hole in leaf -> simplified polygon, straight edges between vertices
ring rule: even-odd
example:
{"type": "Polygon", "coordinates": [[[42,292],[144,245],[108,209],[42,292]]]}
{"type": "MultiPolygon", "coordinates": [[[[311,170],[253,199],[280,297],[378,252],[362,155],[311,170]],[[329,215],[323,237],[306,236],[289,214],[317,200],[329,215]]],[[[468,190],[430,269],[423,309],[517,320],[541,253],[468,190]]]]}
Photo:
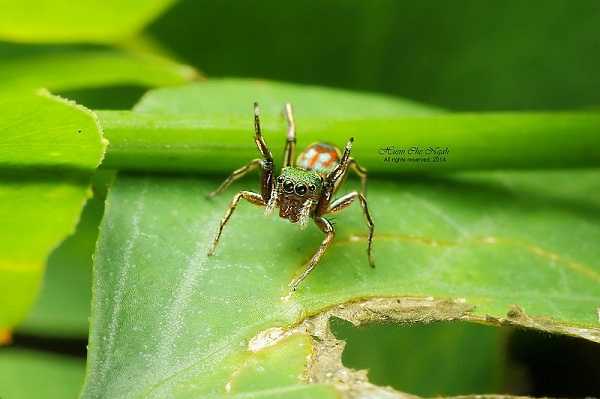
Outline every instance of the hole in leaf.
{"type": "Polygon", "coordinates": [[[561,397],[600,397],[600,345],[583,339],[566,336],[546,334],[529,330],[514,330],[511,335],[508,344],[508,353],[513,364],[519,365],[526,371],[528,378],[528,391],[523,393],[538,396],[561,397]]]}
{"type": "Polygon", "coordinates": [[[332,318],[330,322],[334,335],[347,342],[341,361],[347,367],[355,369],[368,369],[369,380],[376,385],[389,386],[402,391],[423,396],[445,396],[489,393],[557,397],[577,397],[596,396],[600,391],[600,346],[586,340],[506,327],[495,327],[464,322],[439,322],[427,324],[401,324],[393,323],[371,324],[359,327],[340,319],[332,318]]]}

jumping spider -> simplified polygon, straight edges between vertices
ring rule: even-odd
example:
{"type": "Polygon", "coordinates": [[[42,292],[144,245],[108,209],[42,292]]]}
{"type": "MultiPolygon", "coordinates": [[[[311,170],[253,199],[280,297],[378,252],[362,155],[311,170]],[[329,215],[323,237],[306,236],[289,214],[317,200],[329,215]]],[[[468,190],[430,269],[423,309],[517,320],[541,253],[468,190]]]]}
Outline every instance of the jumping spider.
{"type": "Polygon", "coordinates": [[[214,254],[224,227],[242,198],[254,204],[265,207],[265,214],[270,214],[275,207],[279,207],[279,216],[297,224],[302,228],[306,226],[308,219],[312,218],[321,231],[326,235],[317,251],[306,265],[304,271],[289,284],[293,292],[315,267],[333,240],[335,233],[333,224],[323,216],[338,212],[350,205],[355,199],[359,200],[369,229],[367,253],[370,266],[375,267],[371,252],[374,226],[368,209],[365,192],[367,173],[350,155],[353,139],[349,139],[342,155],[338,148],[332,145],[323,143],[315,143],[308,146],[294,162],[294,155],[296,142],[294,121],[291,104],[286,104],[284,110],[288,125],[287,138],[284,153],[283,167],[279,176],[273,180],[274,163],[272,155],[265,142],[261,133],[258,104],[254,102],[254,113],[255,141],[262,159],[254,159],[244,166],[234,171],[209,197],[213,197],[222,192],[233,182],[247,173],[261,167],[261,194],[249,191],[241,191],[234,196],[221,222],[208,253],[209,257],[214,254]],[[341,186],[350,168],[361,178],[361,193],[354,191],[332,201],[332,197],[341,186]]]}

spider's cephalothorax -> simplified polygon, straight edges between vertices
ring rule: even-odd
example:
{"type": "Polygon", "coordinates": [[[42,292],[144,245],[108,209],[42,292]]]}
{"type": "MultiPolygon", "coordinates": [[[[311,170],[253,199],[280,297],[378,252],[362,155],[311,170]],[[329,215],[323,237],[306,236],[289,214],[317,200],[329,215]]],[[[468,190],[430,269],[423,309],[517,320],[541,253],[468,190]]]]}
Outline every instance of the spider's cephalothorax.
{"type": "Polygon", "coordinates": [[[302,169],[297,167],[289,166],[282,169],[281,174],[276,180],[272,193],[266,208],[265,213],[270,214],[275,206],[279,208],[279,216],[289,220],[293,223],[299,223],[300,227],[305,227],[309,218],[313,213],[319,201],[321,195],[323,183],[323,179],[321,175],[315,171],[302,169]]]}
{"type": "Polygon", "coordinates": [[[242,198],[254,204],[265,207],[265,213],[270,214],[275,208],[279,208],[279,216],[304,227],[311,218],[326,235],[319,248],[306,265],[305,270],[290,283],[291,290],[295,290],[314,268],[334,238],[335,231],[331,222],[323,216],[335,213],[350,205],[355,199],[359,200],[369,229],[367,253],[370,265],[374,266],[371,252],[374,226],[369,212],[365,195],[367,173],[350,155],[353,139],[348,140],[343,153],[334,145],[323,143],[315,143],[307,147],[294,163],[295,139],[295,127],[291,105],[286,103],[285,112],[288,123],[287,141],[284,152],[284,165],[279,176],[275,180],[273,175],[274,167],[273,157],[262,136],[260,125],[258,104],[254,104],[255,142],[261,156],[233,172],[221,185],[217,190],[208,195],[212,197],[226,189],[231,183],[252,170],[261,168],[261,194],[244,190],[234,196],[220,224],[208,253],[209,256],[213,255],[224,227],[242,198]],[[334,200],[331,199],[341,185],[350,169],[357,173],[361,180],[361,193],[354,191],[334,200]]]}

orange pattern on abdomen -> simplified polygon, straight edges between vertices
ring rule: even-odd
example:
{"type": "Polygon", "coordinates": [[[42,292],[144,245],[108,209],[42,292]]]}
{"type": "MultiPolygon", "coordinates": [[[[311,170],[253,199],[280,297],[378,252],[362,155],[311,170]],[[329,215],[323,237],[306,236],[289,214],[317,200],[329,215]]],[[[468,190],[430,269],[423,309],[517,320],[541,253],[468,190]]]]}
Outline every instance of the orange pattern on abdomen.
{"type": "Polygon", "coordinates": [[[310,145],[299,154],[296,162],[296,166],[308,170],[314,170],[321,173],[326,173],[330,171],[339,163],[340,157],[339,150],[333,145],[322,143],[316,143],[310,145]]]}

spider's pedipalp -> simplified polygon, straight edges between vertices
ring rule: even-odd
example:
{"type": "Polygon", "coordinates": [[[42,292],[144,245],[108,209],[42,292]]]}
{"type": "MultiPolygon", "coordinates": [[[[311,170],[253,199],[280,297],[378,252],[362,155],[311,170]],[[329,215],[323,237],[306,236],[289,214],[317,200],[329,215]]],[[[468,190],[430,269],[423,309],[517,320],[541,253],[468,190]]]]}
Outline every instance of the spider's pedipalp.
{"type": "Polygon", "coordinates": [[[304,202],[300,211],[299,221],[298,222],[300,229],[305,229],[307,225],[310,218],[310,214],[313,206],[315,202],[313,199],[309,198],[304,202]]]}
{"type": "Polygon", "coordinates": [[[265,213],[264,211],[265,216],[267,216],[271,215],[274,209],[277,202],[279,191],[280,182],[279,184],[278,180],[273,186],[270,197],[265,208],[265,213]]]}

